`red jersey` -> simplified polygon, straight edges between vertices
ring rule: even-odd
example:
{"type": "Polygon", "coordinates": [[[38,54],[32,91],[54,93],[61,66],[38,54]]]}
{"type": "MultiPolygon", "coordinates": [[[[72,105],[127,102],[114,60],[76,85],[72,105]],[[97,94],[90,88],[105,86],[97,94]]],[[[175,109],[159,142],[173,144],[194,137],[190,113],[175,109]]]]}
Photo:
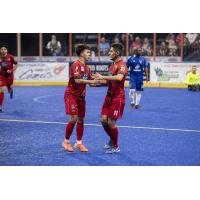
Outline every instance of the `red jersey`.
{"type": "Polygon", "coordinates": [[[13,76],[14,66],[16,63],[17,65],[17,61],[15,60],[13,55],[9,54],[8,53],[6,57],[2,57],[4,56],[0,55],[0,75],[4,76],[5,77],[13,76]],[[7,73],[7,70],[11,70],[11,73],[7,73]]]}
{"type": "Polygon", "coordinates": [[[125,63],[121,60],[120,60],[116,63],[112,63],[109,69],[109,71],[110,75],[114,75],[112,76],[119,74],[123,74],[124,76],[122,80],[120,81],[108,81],[108,87],[107,96],[123,98],[125,98],[124,83],[126,79],[126,75],[128,71],[128,70],[125,63]]]}
{"type": "Polygon", "coordinates": [[[76,98],[81,97],[85,97],[86,91],[86,84],[79,84],[75,83],[75,79],[78,78],[87,80],[91,80],[92,79],[91,75],[91,71],[89,67],[90,66],[85,65],[85,66],[78,60],[74,62],[70,70],[69,81],[68,85],[66,89],[66,95],[71,95],[76,98]]]}

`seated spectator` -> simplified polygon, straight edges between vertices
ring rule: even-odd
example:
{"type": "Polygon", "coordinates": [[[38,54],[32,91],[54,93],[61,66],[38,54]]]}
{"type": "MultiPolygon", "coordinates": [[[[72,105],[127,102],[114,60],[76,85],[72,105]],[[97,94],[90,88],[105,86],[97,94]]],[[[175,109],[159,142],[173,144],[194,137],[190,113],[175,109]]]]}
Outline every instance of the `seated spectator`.
{"type": "Polygon", "coordinates": [[[167,46],[166,46],[165,42],[161,42],[161,44],[158,50],[158,56],[167,56],[168,50],[167,46]]]}
{"type": "MultiPolygon", "coordinates": [[[[126,44],[126,33],[123,33],[121,36],[122,43],[125,44],[126,44]]],[[[129,44],[132,44],[133,40],[133,34],[130,34],[129,32],[128,37],[129,44]]]]}
{"type": "Polygon", "coordinates": [[[135,50],[136,49],[141,48],[142,45],[141,44],[140,37],[136,37],[134,42],[131,44],[130,48],[130,52],[132,55],[135,50]]]}
{"type": "Polygon", "coordinates": [[[54,35],[51,36],[51,41],[48,42],[46,48],[48,51],[49,55],[53,56],[53,54],[60,51],[61,53],[61,49],[62,47],[60,41],[57,41],[56,36],[54,35]]]}
{"type": "Polygon", "coordinates": [[[173,33],[169,33],[168,36],[167,36],[165,41],[168,46],[172,41],[175,41],[175,35],[173,33]]]}
{"type": "Polygon", "coordinates": [[[196,66],[192,66],[192,70],[187,73],[187,75],[185,83],[187,84],[189,92],[190,91],[199,91],[200,87],[199,88],[200,84],[200,76],[198,72],[197,73],[197,68],[196,66]]]}
{"type": "Polygon", "coordinates": [[[52,53],[52,56],[64,56],[64,54],[65,53],[61,52],[61,48],[57,48],[55,51],[55,52],[52,53]]]}
{"type": "MultiPolygon", "coordinates": [[[[115,37],[113,41],[113,43],[120,44],[123,48],[124,51],[124,46],[120,41],[119,37],[115,37]]],[[[123,56],[123,51],[122,54],[123,56]]]]}
{"type": "Polygon", "coordinates": [[[107,41],[106,43],[106,38],[104,37],[101,38],[100,49],[100,55],[103,56],[108,56],[108,54],[110,47],[110,45],[107,41]]]}
{"type": "Polygon", "coordinates": [[[168,51],[169,51],[168,55],[171,56],[177,56],[177,46],[174,40],[170,40],[168,47],[168,51]]]}
{"type": "Polygon", "coordinates": [[[142,50],[144,54],[144,55],[149,56],[153,55],[152,54],[152,50],[151,45],[149,42],[148,38],[146,38],[148,37],[144,38],[144,41],[142,45],[142,50]]]}

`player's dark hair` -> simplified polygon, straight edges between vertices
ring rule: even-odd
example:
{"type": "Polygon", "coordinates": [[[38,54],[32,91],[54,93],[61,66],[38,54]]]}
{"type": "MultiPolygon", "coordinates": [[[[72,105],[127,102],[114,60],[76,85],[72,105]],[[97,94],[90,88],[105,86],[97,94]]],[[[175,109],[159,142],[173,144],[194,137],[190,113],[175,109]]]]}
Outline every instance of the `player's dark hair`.
{"type": "Polygon", "coordinates": [[[80,55],[83,51],[87,49],[88,50],[90,50],[90,47],[88,45],[84,44],[78,44],[76,48],[76,52],[77,56],[81,56],[80,55]]]}
{"type": "Polygon", "coordinates": [[[121,56],[123,50],[123,46],[122,45],[118,43],[115,43],[110,46],[116,51],[114,52],[118,51],[119,52],[119,56],[121,56]]]}

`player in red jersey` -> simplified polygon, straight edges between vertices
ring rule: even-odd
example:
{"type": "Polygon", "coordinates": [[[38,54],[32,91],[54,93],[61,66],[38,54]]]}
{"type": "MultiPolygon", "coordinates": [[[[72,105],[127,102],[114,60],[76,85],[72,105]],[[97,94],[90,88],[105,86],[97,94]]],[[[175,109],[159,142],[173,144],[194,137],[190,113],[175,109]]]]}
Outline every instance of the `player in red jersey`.
{"type": "Polygon", "coordinates": [[[4,92],[6,91],[6,87],[7,89],[10,94],[10,98],[13,98],[13,88],[14,72],[17,68],[18,67],[17,62],[14,58],[14,56],[10,54],[8,54],[8,51],[6,47],[1,47],[0,52],[0,112],[2,112],[2,108],[4,99],[4,92]]]}
{"type": "Polygon", "coordinates": [[[108,89],[102,109],[101,116],[101,122],[104,129],[110,138],[110,142],[103,147],[106,149],[106,153],[116,153],[120,151],[118,144],[118,129],[116,125],[116,121],[122,117],[125,104],[125,97],[124,84],[126,77],[127,71],[128,71],[126,66],[121,57],[122,47],[120,44],[113,44],[110,49],[109,54],[110,58],[113,62],[110,67],[109,69],[110,75],[108,76],[103,76],[99,74],[96,74],[95,78],[98,79],[102,80],[101,83],[107,83],[108,85],[108,89]]]}
{"type": "Polygon", "coordinates": [[[78,57],[79,57],[77,61],[74,62],[70,70],[70,75],[69,82],[64,95],[65,105],[66,114],[71,116],[71,118],[66,127],[65,138],[64,142],[63,143],[63,147],[69,152],[74,152],[74,150],[70,143],[70,137],[73,131],[75,124],[76,126],[76,131],[77,135],[76,138],[76,142],[74,146],[76,148],[82,152],[86,152],[89,150],[83,145],[82,140],[84,128],[85,106],[86,102],[85,101],[86,88],[86,84],[93,84],[98,83],[98,80],[91,80],[92,78],[91,72],[89,66],[86,65],[86,63],[90,58],[90,49],[87,45],[81,44],[77,46],[76,51],[78,57]]]}

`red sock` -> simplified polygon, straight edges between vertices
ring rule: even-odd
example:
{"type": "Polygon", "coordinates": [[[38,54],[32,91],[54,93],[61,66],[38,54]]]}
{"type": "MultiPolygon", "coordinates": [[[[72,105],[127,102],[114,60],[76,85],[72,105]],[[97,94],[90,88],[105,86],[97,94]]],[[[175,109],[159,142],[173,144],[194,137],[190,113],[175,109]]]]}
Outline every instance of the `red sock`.
{"type": "Polygon", "coordinates": [[[0,93],[0,106],[4,105],[3,104],[4,98],[4,93],[0,93]]]}
{"type": "Polygon", "coordinates": [[[70,137],[73,131],[73,130],[75,123],[71,121],[67,123],[69,124],[66,125],[65,138],[67,139],[68,141],[70,137]]]}
{"type": "Polygon", "coordinates": [[[105,131],[112,141],[112,139],[111,130],[109,126],[107,125],[109,124],[102,124],[103,127],[105,131]]]}
{"type": "Polygon", "coordinates": [[[118,128],[116,127],[112,129],[109,130],[111,130],[110,134],[111,133],[113,141],[113,145],[116,149],[118,146],[118,128]]]}
{"type": "Polygon", "coordinates": [[[84,128],[84,124],[82,123],[77,123],[76,128],[77,135],[77,139],[78,141],[82,140],[84,128]]]}

